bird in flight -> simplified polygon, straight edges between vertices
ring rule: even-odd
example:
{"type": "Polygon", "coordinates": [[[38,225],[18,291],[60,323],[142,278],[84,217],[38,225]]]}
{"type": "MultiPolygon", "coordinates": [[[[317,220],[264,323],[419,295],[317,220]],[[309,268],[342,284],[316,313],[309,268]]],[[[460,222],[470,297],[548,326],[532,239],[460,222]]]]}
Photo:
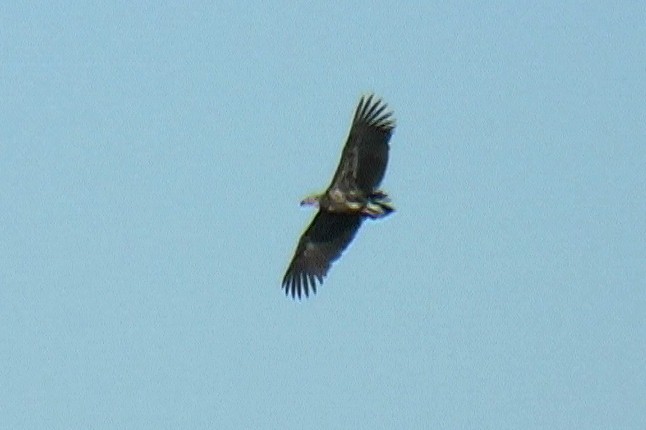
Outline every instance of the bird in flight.
{"type": "Polygon", "coordinates": [[[301,298],[303,293],[307,298],[310,291],[316,293],[317,283],[321,285],[333,262],[337,260],[353,239],[362,223],[366,218],[377,219],[385,217],[394,211],[387,194],[378,188],[384,176],[387,165],[390,139],[396,124],[391,111],[387,110],[387,105],[373,95],[361,98],[355,112],[348,138],[342,152],[341,159],[331,182],[325,193],[308,196],[301,202],[301,206],[313,206],[318,208],[318,212],[309,226],[300,238],[294,255],[283,278],[282,285],[286,295],[301,298]]]}

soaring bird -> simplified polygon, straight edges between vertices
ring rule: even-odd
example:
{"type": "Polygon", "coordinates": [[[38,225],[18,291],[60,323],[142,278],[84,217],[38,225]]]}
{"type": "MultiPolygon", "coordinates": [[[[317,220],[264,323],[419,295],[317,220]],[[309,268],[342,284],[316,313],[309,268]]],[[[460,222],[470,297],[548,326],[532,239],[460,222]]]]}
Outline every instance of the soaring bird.
{"type": "Polygon", "coordinates": [[[283,278],[282,285],[286,295],[301,298],[302,294],[309,296],[310,290],[316,294],[317,283],[321,284],[334,261],[338,259],[353,239],[362,223],[366,218],[375,219],[383,218],[394,211],[387,194],[378,188],[384,176],[387,165],[390,139],[396,124],[391,111],[387,110],[387,105],[373,95],[361,98],[355,112],[348,138],[343,149],[340,161],[330,185],[324,193],[307,196],[300,205],[318,207],[318,212],[309,226],[300,238],[294,255],[283,278]]]}

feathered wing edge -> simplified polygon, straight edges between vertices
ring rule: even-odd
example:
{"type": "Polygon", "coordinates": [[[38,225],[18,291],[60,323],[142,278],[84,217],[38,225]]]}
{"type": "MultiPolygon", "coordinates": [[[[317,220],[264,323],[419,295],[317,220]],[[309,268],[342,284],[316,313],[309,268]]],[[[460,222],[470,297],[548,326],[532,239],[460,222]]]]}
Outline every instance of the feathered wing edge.
{"type": "Polygon", "coordinates": [[[362,96],[355,112],[353,120],[353,124],[365,123],[366,125],[375,127],[387,132],[392,131],[396,126],[392,111],[386,111],[388,105],[379,98],[375,98],[374,93],[367,96],[362,96]]]}

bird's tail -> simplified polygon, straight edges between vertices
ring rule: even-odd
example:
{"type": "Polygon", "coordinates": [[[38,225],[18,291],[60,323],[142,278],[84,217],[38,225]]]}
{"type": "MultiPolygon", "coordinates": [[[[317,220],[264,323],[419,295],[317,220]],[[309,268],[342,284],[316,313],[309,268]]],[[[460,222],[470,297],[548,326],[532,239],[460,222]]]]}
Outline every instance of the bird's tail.
{"type": "Polygon", "coordinates": [[[390,203],[390,199],[386,193],[380,190],[377,190],[370,195],[368,204],[364,210],[364,214],[374,219],[382,218],[387,216],[396,210],[394,208],[390,203]]]}

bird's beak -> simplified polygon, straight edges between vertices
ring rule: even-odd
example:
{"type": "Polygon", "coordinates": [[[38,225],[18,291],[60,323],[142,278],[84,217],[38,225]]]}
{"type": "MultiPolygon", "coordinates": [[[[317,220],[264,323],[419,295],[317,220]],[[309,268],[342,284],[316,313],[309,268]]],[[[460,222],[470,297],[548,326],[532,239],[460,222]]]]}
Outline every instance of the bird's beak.
{"type": "Polygon", "coordinates": [[[317,199],[310,196],[308,196],[300,202],[300,205],[301,207],[306,206],[316,206],[318,203],[317,199]]]}

